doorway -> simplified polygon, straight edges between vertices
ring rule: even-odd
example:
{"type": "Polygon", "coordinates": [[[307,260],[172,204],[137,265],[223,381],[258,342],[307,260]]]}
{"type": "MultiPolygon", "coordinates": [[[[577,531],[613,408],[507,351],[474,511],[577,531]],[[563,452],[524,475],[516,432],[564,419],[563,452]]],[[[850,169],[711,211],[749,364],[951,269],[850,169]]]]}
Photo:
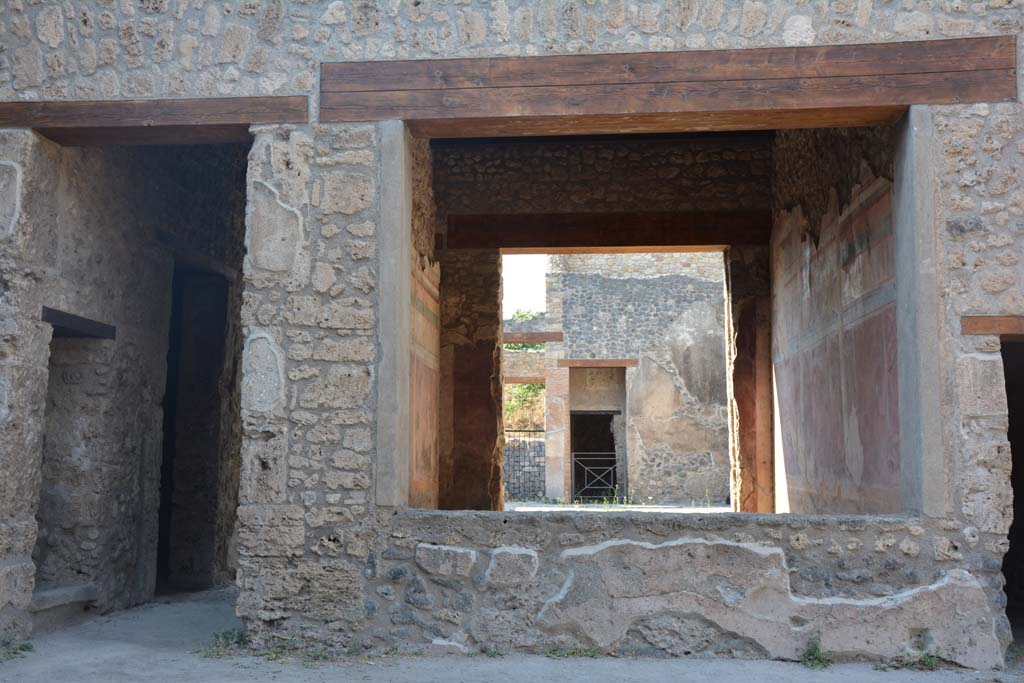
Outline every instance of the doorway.
{"type": "Polygon", "coordinates": [[[222,275],[179,267],[174,271],[167,363],[167,378],[164,402],[163,457],[161,465],[157,581],[157,592],[203,589],[222,584],[233,578],[229,549],[237,497],[237,482],[225,481],[237,467],[230,458],[233,426],[225,410],[236,383],[237,368],[230,347],[229,284],[222,275]]]}
{"type": "Polygon", "coordinates": [[[587,502],[616,499],[618,492],[618,475],[617,458],[613,428],[614,412],[572,412],[570,419],[570,431],[572,470],[572,484],[573,500],[587,502]]]}
{"type": "Polygon", "coordinates": [[[1004,342],[1002,348],[1009,419],[1008,438],[1011,448],[1012,467],[1011,480],[1013,491],[1013,520],[1009,533],[1009,549],[1004,557],[1002,569],[1005,579],[1005,591],[1007,599],[1007,616],[1011,624],[1015,642],[1024,641],[1024,342],[1004,342]]]}

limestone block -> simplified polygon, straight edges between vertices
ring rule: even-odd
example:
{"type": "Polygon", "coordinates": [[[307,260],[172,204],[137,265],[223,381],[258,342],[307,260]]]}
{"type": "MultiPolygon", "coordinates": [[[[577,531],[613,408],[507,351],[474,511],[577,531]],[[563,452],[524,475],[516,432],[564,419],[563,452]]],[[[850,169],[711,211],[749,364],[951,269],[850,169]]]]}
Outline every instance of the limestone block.
{"type": "Polygon", "coordinates": [[[684,538],[656,544],[618,538],[561,552],[566,576],[559,590],[545,602],[535,621],[550,632],[578,632],[603,649],[624,642],[630,630],[655,613],[698,614],[724,637],[744,639],[748,647],[760,648],[771,658],[797,659],[811,638],[819,638],[822,649],[845,656],[898,657],[930,650],[965,667],[984,669],[1002,665],[1002,649],[996,633],[996,621],[980,583],[969,573],[959,569],[950,571],[934,583],[881,598],[812,598],[792,595],[788,568],[782,550],[748,543],[684,538]]]}
{"type": "Polygon", "coordinates": [[[5,523],[0,523],[0,558],[27,557],[31,555],[36,539],[36,521],[32,517],[31,520],[13,521],[5,523]]]}
{"type": "Polygon", "coordinates": [[[1003,368],[997,356],[991,360],[975,358],[960,358],[957,363],[957,380],[962,416],[1001,415],[1007,413],[1003,368]]]}
{"type": "Polygon", "coordinates": [[[371,383],[371,374],[369,369],[363,366],[347,365],[332,365],[328,371],[327,376],[309,384],[300,394],[299,403],[302,408],[312,408],[323,407],[339,409],[352,408],[363,405],[370,395],[371,383]]]}
{"type": "Polygon", "coordinates": [[[238,510],[239,528],[239,544],[240,554],[247,556],[268,557],[299,557],[303,555],[305,535],[303,507],[296,505],[243,505],[238,510]]]}
{"type": "Polygon", "coordinates": [[[275,434],[261,432],[259,437],[244,438],[242,445],[241,464],[240,498],[243,503],[284,503],[286,498],[287,470],[286,458],[287,452],[287,433],[275,434]]]}
{"type": "Polygon", "coordinates": [[[302,216],[296,209],[282,202],[276,190],[265,183],[256,180],[251,187],[247,209],[247,252],[252,264],[261,269],[277,272],[290,272],[297,258],[303,235],[302,216]]]}
{"type": "Polygon", "coordinates": [[[31,602],[35,573],[35,565],[29,560],[7,564],[0,568],[0,609],[9,606],[19,609],[27,609],[31,602]]]}
{"type": "Polygon", "coordinates": [[[21,186],[22,170],[20,166],[13,161],[0,160],[0,240],[13,235],[21,211],[21,186]]]}
{"type": "Polygon", "coordinates": [[[364,174],[347,172],[329,172],[323,174],[323,187],[320,205],[321,210],[325,213],[355,214],[369,207],[373,201],[376,190],[375,182],[371,177],[364,174]]]}
{"type": "Polygon", "coordinates": [[[422,543],[417,545],[415,553],[416,564],[432,575],[451,576],[468,576],[476,562],[477,555],[475,551],[467,548],[422,543]]]}
{"type": "Polygon", "coordinates": [[[533,550],[516,546],[505,546],[494,549],[491,553],[490,562],[484,574],[483,581],[485,585],[504,586],[513,586],[528,582],[536,575],[539,565],[538,554],[533,550]]]}
{"type": "Polygon", "coordinates": [[[272,337],[267,332],[255,332],[246,340],[243,353],[242,403],[244,408],[252,412],[262,413],[269,412],[282,405],[285,399],[284,354],[272,337]]]}

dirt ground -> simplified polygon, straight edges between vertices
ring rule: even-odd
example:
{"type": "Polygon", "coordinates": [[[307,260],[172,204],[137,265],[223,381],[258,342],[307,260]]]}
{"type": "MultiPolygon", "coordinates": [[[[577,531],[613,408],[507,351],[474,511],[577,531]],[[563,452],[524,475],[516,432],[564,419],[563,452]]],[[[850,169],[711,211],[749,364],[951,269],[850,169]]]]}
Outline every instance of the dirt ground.
{"type": "Polygon", "coordinates": [[[212,635],[240,627],[233,611],[235,590],[221,590],[163,599],[142,607],[101,617],[31,640],[32,650],[0,664],[0,681],[7,683],[50,683],[61,681],[116,683],[161,681],[230,683],[352,681],[379,683],[483,682],[517,680],[532,683],[565,683],[569,681],[613,681],[617,683],[722,683],[729,681],[762,683],[825,682],[1007,683],[1024,680],[1020,672],[995,672],[878,670],[870,664],[840,664],[823,671],[813,671],[798,664],[780,662],[700,659],[628,659],[573,657],[456,655],[425,657],[387,657],[327,663],[232,656],[209,657],[212,635]]]}

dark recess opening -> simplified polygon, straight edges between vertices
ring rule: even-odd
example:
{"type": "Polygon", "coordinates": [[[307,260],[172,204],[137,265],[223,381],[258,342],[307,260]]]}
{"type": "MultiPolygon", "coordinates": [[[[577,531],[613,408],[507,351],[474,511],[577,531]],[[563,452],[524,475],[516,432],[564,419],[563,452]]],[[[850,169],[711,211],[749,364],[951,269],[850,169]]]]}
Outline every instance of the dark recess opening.
{"type": "Polygon", "coordinates": [[[588,501],[616,498],[618,486],[615,445],[612,424],[614,413],[610,412],[593,413],[573,412],[570,416],[570,436],[572,456],[572,483],[573,499],[588,501]]]}
{"type": "Polygon", "coordinates": [[[228,285],[223,276],[176,267],[173,278],[165,396],[163,406],[163,457],[161,466],[157,579],[157,592],[211,587],[217,583],[217,515],[220,496],[220,468],[224,454],[220,453],[221,407],[220,381],[225,362],[228,306],[228,285]]]}
{"type": "Polygon", "coordinates": [[[1014,641],[1024,640],[1024,342],[1004,342],[1002,347],[1009,418],[1008,438],[1010,442],[1012,455],[1013,520],[1009,533],[1009,549],[1003,560],[1003,573],[1006,581],[1005,590],[1007,598],[1007,614],[1014,632],[1014,641]]]}

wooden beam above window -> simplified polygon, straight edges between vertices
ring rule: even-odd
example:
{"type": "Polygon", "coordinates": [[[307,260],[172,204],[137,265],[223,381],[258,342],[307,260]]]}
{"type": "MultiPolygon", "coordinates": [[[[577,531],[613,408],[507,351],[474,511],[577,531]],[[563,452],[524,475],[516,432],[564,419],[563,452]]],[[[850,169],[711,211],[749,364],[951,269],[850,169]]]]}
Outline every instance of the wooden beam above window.
{"type": "Polygon", "coordinates": [[[558,331],[552,332],[546,332],[542,331],[536,332],[516,332],[504,331],[502,335],[502,343],[539,344],[550,342],[561,342],[564,338],[563,332],[558,331]]]}
{"type": "Polygon", "coordinates": [[[507,376],[503,375],[502,380],[503,384],[545,384],[546,380],[545,376],[507,376]]]}
{"type": "Polygon", "coordinates": [[[606,368],[629,367],[638,367],[638,359],[557,359],[557,367],[562,368],[606,368]]]}
{"type": "Polygon", "coordinates": [[[28,127],[63,145],[74,146],[154,144],[195,144],[241,142],[251,140],[248,129],[252,124],[303,123],[308,122],[308,100],[306,96],[257,97],[99,101],[34,102],[0,102],[0,127],[28,127]]]}
{"type": "Polygon", "coordinates": [[[413,134],[428,137],[461,137],[576,134],[684,130],[723,130],[870,125],[894,121],[909,105],[1013,100],[1016,96],[1016,52],[1014,35],[929,41],[731,50],[336,63],[322,64],[320,120],[329,122],[406,119],[413,134]]]}
{"type": "Polygon", "coordinates": [[[449,249],[502,249],[509,253],[554,253],[559,251],[598,248],[605,251],[628,248],[635,251],[656,251],[662,248],[699,248],[703,250],[741,244],[768,244],[771,230],[771,216],[769,211],[714,211],[710,212],[619,212],[595,213],[450,214],[447,219],[447,231],[442,247],[449,249]]]}

